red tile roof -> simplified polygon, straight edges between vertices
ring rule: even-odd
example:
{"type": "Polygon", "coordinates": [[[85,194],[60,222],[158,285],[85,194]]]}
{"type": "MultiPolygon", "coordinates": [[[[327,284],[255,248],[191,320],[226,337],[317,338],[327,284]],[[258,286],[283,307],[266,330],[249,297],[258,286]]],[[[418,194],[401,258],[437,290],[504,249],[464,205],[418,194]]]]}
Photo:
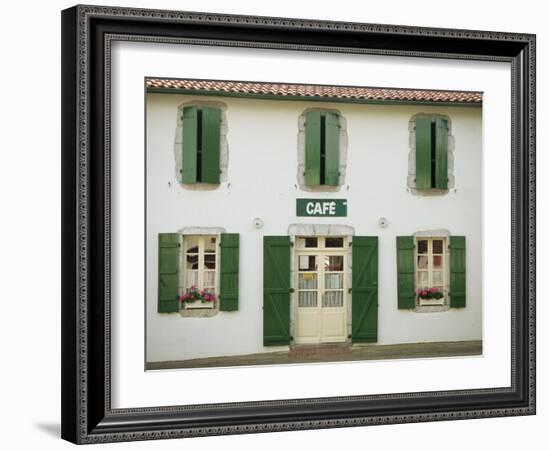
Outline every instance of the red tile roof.
{"type": "Polygon", "coordinates": [[[317,85],[274,83],[206,80],[188,79],[174,79],[146,78],[146,87],[154,92],[155,89],[192,91],[193,93],[204,91],[232,95],[257,95],[279,97],[292,97],[337,99],[355,101],[380,101],[421,102],[471,104],[482,104],[482,92],[450,91],[415,89],[380,88],[368,87],[317,85]]]}

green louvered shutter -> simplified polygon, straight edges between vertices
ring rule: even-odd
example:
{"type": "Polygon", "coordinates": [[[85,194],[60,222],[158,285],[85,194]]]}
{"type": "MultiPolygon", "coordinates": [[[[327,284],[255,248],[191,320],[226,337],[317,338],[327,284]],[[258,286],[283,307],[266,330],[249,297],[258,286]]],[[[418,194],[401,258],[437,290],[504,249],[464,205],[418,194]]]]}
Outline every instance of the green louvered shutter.
{"type": "Polygon", "coordinates": [[[325,185],[338,186],[339,184],[339,142],[340,128],[339,117],[336,113],[327,112],[325,116],[325,185]]]}
{"type": "Polygon", "coordinates": [[[197,162],[198,140],[198,112],[197,107],[191,106],[183,107],[182,140],[182,183],[189,184],[197,182],[197,162]]]}
{"type": "Polygon", "coordinates": [[[465,236],[451,236],[449,249],[450,251],[450,306],[458,308],[465,307],[466,305],[466,251],[465,236]]]}
{"type": "Polygon", "coordinates": [[[201,152],[202,158],[201,169],[201,182],[216,184],[220,184],[220,134],[221,112],[218,108],[202,107],[202,147],[201,152]]]}
{"type": "Polygon", "coordinates": [[[238,310],[239,276],[239,234],[222,234],[220,242],[220,293],[219,298],[221,311],[234,311],[238,310]]]}
{"type": "Polygon", "coordinates": [[[416,162],[416,189],[430,189],[431,187],[431,118],[417,118],[416,121],[416,132],[415,130],[416,140],[415,154],[416,162]]]}
{"type": "Polygon", "coordinates": [[[310,111],[305,113],[305,184],[308,186],[316,186],[320,185],[320,168],[321,134],[321,116],[319,111],[310,111]]]}
{"type": "Polygon", "coordinates": [[[288,345],[290,341],[290,263],[291,245],[289,236],[264,236],[263,249],[264,253],[263,258],[263,334],[264,346],[288,345]]]}
{"type": "Polygon", "coordinates": [[[378,237],[368,237],[354,236],[352,242],[352,343],[365,342],[377,342],[378,307],[378,237]]]}
{"type": "Polygon", "coordinates": [[[448,127],[447,120],[440,118],[436,119],[435,130],[436,134],[435,138],[436,144],[435,188],[440,189],[447,189],[448,185],[448,173],[447,169],[448,165],[448,146],[447,142],[448,132],[448,127]]]}
{"type": "Polygon", "coordinates": [[[397,258],[397,272],[398,308],[401,309],[411,309],[415,307],[415,300],[416,296],[415,289],[415,274],[414,251],[414,236],[396,236],[397,258]]]}
{"type": "Polygon", "coordinates": [[[180,239],[178,233],[162,233],[158,235],[158,312],[162,313],[179,312],[178,294],[179,282],[179,243],[180,239]]]}

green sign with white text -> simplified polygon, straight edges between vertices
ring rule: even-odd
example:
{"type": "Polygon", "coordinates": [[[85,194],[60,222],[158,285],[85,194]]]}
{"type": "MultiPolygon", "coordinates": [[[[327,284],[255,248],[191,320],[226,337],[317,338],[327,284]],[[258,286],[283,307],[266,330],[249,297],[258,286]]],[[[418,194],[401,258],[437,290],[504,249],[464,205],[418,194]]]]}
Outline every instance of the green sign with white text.
{"type": "Polygon", "coordinates": [[[296,215],[300,217],[347,217],[347,199],[296,199],[296,215]]]}

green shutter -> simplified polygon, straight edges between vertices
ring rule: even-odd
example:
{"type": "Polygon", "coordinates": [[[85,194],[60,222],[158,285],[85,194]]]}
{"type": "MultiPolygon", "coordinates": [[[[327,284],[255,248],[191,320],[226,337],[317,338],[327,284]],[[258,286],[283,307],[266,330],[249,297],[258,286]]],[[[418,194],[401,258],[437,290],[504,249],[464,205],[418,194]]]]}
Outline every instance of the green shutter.
{"type": "Polygon", "coordinates": [[[352,242],[352,342],[377,342],[378,307],[378,237],[365,237],[355,236],[352,242]]]}
{"type": "Polygon", "coordinates": [[[238,310],[239,274],[239,234],[222,234],[220,244],[220,288],[219,303],[221,311],[234,311],[238,310]]]}
{"type": "Polygon", "coordinates": [[[447,189],[448,185],[448,147],[447,143],[448,131],[448,127],[447,120],[439,118],[437,118],[435,127],[436,135],[435,139],[436,143],[436,148],[435,187],[438,189],[447,189]]]}
{"type": "Polygon", "coordinates": [[[204,107],[202,109],[202,166],[201,181],[205,183],[220,184],[220,134],[221,112],[218,108],[204,107]]]}
{"type": "Polygon", "coordinates": [[[179,304],[178,300],[179,296],[179,235],[175,233],[162,233],[158,235],[158,313],[179,312],[179,304]]]}
{"type": "Polygon", "coordinates": [[[263,249],[263,334],[264,346],[290,345],[290,263],[291,245],[289,236],[264,236],[263,249]]]}
{"type": "Polygon", "coordinates": [[[416,297],[415,288],[415,273],[414,250],[414,236],[396,236],[397,258],[397,273],[398,307],[400,309],[411,309],[415,307],[415,301],[416,297]]]}
{"type": "Polygon", "coordinates": [[[415,154],[416,164],[416,189],[431,189],[431,118],[417,118],[416,121],[416,132],[415,130],[416,140],[415,154]]]}
{"type": "Polygon", "coordinates": [[[450,306],[458,308],[466,306],[466,251],[465,236],[451,236],[449,248],[450,252],[450,306]]]}
{"type": "Polygon", "coordinates": [[[339,184],[339,146],[340,126],[338,114],[327,112],[325,116],[325,185],[338,186],[339,184]]]}
{"type": "Polygon", "coordinates": [[[198,141],[197,108],[193,106],[183,107],[182,140],[182,183],[188,184],[197,182],[197,151],[198,141]]]}
{"type": "Polygon", "coordinates": [[[316,186],[320,185],[320,172],[321,138],[321,116],[319,111],[310,111],[305,113],[305,184],[308,186],[316,186]]]}

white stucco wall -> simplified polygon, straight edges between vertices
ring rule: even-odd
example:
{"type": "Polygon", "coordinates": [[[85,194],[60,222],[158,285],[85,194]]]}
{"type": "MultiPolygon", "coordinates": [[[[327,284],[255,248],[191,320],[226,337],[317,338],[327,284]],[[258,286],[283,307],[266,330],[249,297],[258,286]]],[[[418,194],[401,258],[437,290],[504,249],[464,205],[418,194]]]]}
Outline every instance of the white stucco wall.
{"type": "Polygon", "coordinates": [[[346,119],[348,140],[346,181],[340,192],[304,192],[297,187],[296,174],[299,117],[305,109],[322,106],[317,102],[207,97],[211,101],[219,101],[227,105],[228,179],[215,190],[189,190],[182,188],[175,176],[174,144],[178,106],[201,97],[170,94],[147,94],[147,289],[146,293],[147,315],[147,362],[281,350],[262,346],[262,240],[264,235],[286,235],[290,224],[303,223],[325,223],[351,225],[357,235],[379,235],[379,285],[378,344],[467,340],[477,340],[482,338],[482,241],[482,151],[481,108],[327,103],[323,107],[338,109],[346,119]],[[240,249],[239,312],[222,312],[211,318],[183,318],[178,314],[157,314],[157,234],[163,232],[175,232],[189,226],[223,227],[229,232],[240,233],[240,249]],[[455,235],[465,235],[467,246],[467,307],[434,313],[419,313],[397,309],[396,235],[411,235],[417,231],[446,229],[455,235]],[[455,185],[446,196],[415,196],[407,188],[410,118],[416,113],[435,113],[450,116],[455,141],[454,154],[455,185]],[[341,218],[299,218],[295,216],[295,198],[347,198],[349,216],[341,218]],[[255,217],[263,219],[264,227],[258,230],[252,225],[255,217]],[[377,225],[380,217],[388,218],[389,226],[383,229],[377,225]]]}

